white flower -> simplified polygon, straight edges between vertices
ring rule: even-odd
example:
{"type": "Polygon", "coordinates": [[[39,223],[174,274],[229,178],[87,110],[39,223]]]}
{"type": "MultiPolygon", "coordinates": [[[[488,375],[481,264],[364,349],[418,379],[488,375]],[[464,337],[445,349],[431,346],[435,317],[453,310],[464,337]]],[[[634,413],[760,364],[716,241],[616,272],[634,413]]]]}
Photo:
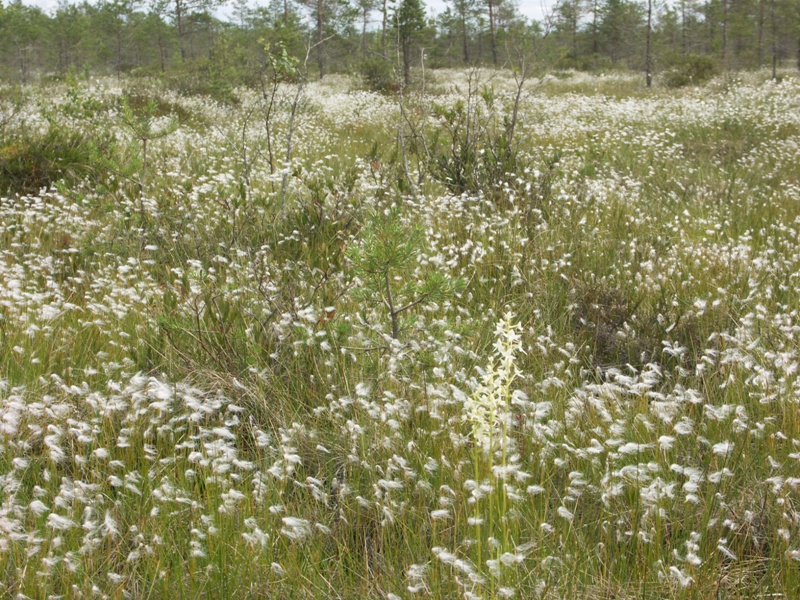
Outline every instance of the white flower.
{"type": "Polygon", "coordinates": [[[728,456],[732,451],[734,446],[732,442],[726,441],[713,445],[712,451],[715,455],[722,456],[728,456]]]}
{"type": "Polygon", "coordinates": [[[675,441],[675,437],[663,435],[658,439],[659,445],[661,450],[666,451],[670,450],[672,448],[675,441]]]}
{"type": "Polygon", "coordinates": [[[471,423],[474,442],[487,453],[498,447],[510,450],[511,438],[508,434],[511,417],[509,406],[514,392],[512,385],[521,373],[515,363],[515,356],[522,351],[521,336],[521,325],[512,323],[513,316],[509,313],[495,328],[494,356],[483,374],[480,383],[472,396],[467,399],[464,405],[465,419],[471,423]]]}
{"type": "Polygon", "coordinates": [[[30,503],[29,507],[36,517],[40,516],[46,512],[50,510],[44,503],[39,500],[35,500],[30,503]]]}
{"type": "Polygon", "coordinates": [[[103,537],[109,537],[114,538],[119,535],[119,531],[118,526],[116,522],[108,511],[106,512],[103,525],[100,527],[103,533],[103,537]]]}
{"type": "Polygon", "coordinates": [[[281,533],[295,542],[311,534],[312,532],[310,522],[304,519],[293,517],[284,517],[282,520],[285,526],[281,528],[281,533]]]}
{"type": "Polygon", "coordinates": [[[51,513],[48,517],[47,521],[47,525],[51,528],[58,531],[64,531],[72,528],[76,526],[75,522],[65,517],[59,515],[55,513],[51,513]]]}
{"type": "Polygon", "coordinates": [[[681,587],[686,587],[690,585],[693,580],[693,578],[684,574],[679,568],[675,566],[671,566],[669,570],[672,577],[678,582],[681,587]]]}
{"type": "Polygon", "coordinates": [[[571,512],[565,507],[564,506],[560,506],[557,510],[557,514],[563,518],[569,521],[572,521],[575,515],[571,512]]]}

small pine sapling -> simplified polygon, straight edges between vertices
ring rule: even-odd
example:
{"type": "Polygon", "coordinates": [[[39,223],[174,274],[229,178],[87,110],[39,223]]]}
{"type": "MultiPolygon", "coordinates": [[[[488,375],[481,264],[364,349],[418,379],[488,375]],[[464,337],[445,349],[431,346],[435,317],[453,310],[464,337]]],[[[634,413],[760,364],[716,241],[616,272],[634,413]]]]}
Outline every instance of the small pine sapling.
{"type": "Polygon", "coordinates": [[[365,302],[380,302],[385,306],[390,320],[393,340],[399,340],[401,315],[423,303],[443,301],[464,289],[465,284],[462,280],[452,279],[446,275],[428,268],[417,269],[417,259],[424,247],[424,232],[421,227],[404,225],[396,210],[386,215],[379,213],[373,214],[362,231],[362,243],[349,248],[348,254],[357,275],[364,285],[358,290],[358,294],[365,302]]]}

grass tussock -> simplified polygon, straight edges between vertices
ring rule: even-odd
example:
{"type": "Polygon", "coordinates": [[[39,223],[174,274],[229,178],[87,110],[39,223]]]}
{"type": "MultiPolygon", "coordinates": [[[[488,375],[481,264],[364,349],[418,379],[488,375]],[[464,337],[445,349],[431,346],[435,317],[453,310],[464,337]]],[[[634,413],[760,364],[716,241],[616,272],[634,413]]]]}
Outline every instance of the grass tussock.
{"type": "Polygon", "coordinates": [[[101,174],[102,168],[97,149],[92,140],[80,133],[72,132],[63,132],[51,127],[46,134],[7,139],[0,149],[0,193],[11,195],[31,195],[50,188],[55,184],[61,182],[67,187],[76,185],[86,178],[98,179],[101,174]]]}

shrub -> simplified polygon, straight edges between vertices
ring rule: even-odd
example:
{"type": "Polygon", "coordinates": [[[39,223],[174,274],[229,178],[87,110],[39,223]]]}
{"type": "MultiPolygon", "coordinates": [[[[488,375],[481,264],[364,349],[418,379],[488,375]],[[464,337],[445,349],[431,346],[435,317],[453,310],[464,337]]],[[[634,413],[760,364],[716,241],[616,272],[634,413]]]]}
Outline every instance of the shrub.
{"type": "Polygon", "coordinates": [[[370,90],[383,93],[390,93],[397,92],[400,88],[400,82],[391,63],[382,57],[376,57],[368,59],[361,63],[359,71],[366,85],[370,90]]]}
{"type": "Polygon", "coordinates": [[[697,85],[706,81],[715,75],[717,67],[715,61],[710,56],[689,54],[681,57],[664,73],[664,84],[668,87],[675,88],[690,85],[697,85]]]}
{"type": "Polygon", "coordinates": [[[216,101],[226,105],[233,106],[237,105],[239,101],[233,90],[233,85],[213,75],[207,61],[202,62],[198,61],[196,65],[166,79],[166,84],[168,88],[175,91],[184,96],[207,96],[216,101]]]}
{"type": "Polygon", "coordinates": [[[434,106],[434,114],[440,126],[431,145],[431,175],[455,195],[468,194],[482,194],[497,202],[512,197],[520,198],[527,197],[532,203],[539,204],[542,196],[547,194],[551,177],[561,155],[557,151],[548,163],[545,177],[538,179],[538,171],[530,169],[533,161],[531,156],[522,152],[513,139],[513,123],[510,117],[504,116],[494,108],[497,103],[492,87],[485,86],[481,89],[471,89],[469,93],[472,97],[469,102],[459,101],[452,107],[434,106]],[[527,174],[533,172],[537,173],[532,180],[527,174]]]}

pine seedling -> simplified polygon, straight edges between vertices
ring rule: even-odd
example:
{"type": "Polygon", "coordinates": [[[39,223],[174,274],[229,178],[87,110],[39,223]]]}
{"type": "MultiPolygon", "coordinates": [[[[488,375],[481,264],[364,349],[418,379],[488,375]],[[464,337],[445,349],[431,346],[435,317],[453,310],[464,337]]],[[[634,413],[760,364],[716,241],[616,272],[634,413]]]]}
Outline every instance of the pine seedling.
{"type": "Polygon", "coordinates": [[[398,340],[400,335],[400,316],[425,302],[437,302],[442,301],[461,291],[466,286],[462,280],[454,280],[439,272],[429,269],[417,268],[417,259],[424,247],[424,232],[420,226],[408,226],[402,223],[396,210],[386,215],[377,213],[372,215],[362,231],[363,235],[361,244],[350,248],[348,254],[357,275],[365,285],[357,292],[365,302],[381,302],[385,307],[390,321],[393,340],[398,340]]]}
{"type": "Polygon", "coordinates": [[[145,215],[143,195],[146,184],[148,164],[148,146],[149,142],[169,136],[177,130],[179,125],[177,118],[172,118],[165,124],[158,127],[156,115],[157,103],[151,99],[141,111],[134,112],[127,98],[125,98],[122,108],[121,122],[132,134],[136,145],[134,152],[139,168],[139,179],[138,183],[140,210],[143,219],[145,215]]]}

